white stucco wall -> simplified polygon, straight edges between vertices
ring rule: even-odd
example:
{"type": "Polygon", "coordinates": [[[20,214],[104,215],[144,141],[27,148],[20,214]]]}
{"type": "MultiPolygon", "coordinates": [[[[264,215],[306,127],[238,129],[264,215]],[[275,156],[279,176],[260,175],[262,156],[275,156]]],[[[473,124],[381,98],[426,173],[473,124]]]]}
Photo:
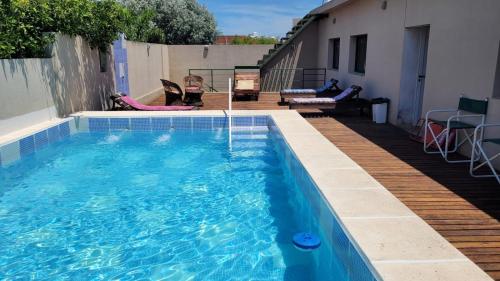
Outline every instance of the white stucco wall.
{"type": "MultiPolygon", "coordinates": [[[[404,19],[404,1],[391,1],[386,10],[380,10],[380,2],[372,0],[363,0],[351,2],[330,13],[328,17],[319,22],[318,31],[318,67],[327,68],[327,78],[339,79],[341,87],[347,87],[353,84],[363,87],[362,98],[387,97],[391,99],[391,107],[397,106],[399,98],[399,88],[404,31],[403,27],[404,19]],[[366,74],[360,74],[349,72],[351,36],[368,34],[366,65],[366,74]],[[329,58],[329,39],[340,38],[340,53],[339,70],[332,70],[329,58]],[[332,22],[335,17],[335,23],[332,22]]],[[[395,122],[397,111],[390,109],[390,120],[395,122]]]]}
{"type": "Polygon", "coordinates": [[[164,93],[160,79],[170,79],[169,68],[169,54],[167,45],[151,44],[137,42],[127,41],[126,45],[128,58],[129,83],[130,93],[131,96],[140,100],[145,103],[147,103],[164,93]]]}

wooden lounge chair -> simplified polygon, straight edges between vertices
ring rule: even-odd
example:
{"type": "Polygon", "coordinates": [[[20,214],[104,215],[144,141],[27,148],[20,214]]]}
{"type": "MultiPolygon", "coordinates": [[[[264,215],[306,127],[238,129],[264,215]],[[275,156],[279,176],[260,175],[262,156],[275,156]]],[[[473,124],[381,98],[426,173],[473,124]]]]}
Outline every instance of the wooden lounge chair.
{"type": "Polygon", "coordinates": [[[335,109],[341,105],[347,107],[352,107],[361,108],[364,102],[360,98],[359,100],[359,95],[362,90],[362,87],[353,85],[346,89],[341,93],[334,97],[303,98],[293,98],[289,100],[289,108],[292,109],[335,109]]]}
{"type": "Polygon", "coordinates": [[[160,79],[164,88],[165,96],[165,104],[166,106],[173,105],[183,105],[183,104],[182,100],[184,95],[182,90],[179,85],[175,83],[168,80],[162,79],[160,79]]]}
{"type": "Polygon", "coordinates": [[[185,77],[184,76],[184,81],[185,93],[183,102],[188,105],[200,106],[204,106],[201,98],[204,93],[203,86],[203,78],[200,76],[194,75],[190,75],[185,77]]]}
{"type": "Polygon", "coordinates": [[[116,106],[119,105],[119,109],[125,110],[151,111],[182,111],[195,110],[199,108],[192,106],[175,105],[165,106],[153,106],[145,105],[128,96],[117,93],[110,96],[113,102],[113,108],[114,110],[118,109],[116,106]]]}
{"type": "Polygon", "coordinates": [[[257,101],[259,96],[260,90],[260,74],[255,72],[253,73],[235,73],[235,82],[233,92],[233,98],[242,97],[249,97],[257,101]]]}
{"type": "Polygon", "coordinates": [[[297,98],[303,98],[326,97],[333,97],[337,95],[343,91],[337,86],[339,81],[335,79],[332,79],[327,82],[321,87],[316,89],[284,89],[280,91],[281,102],[284,103],[286,99],[297,98]]]}

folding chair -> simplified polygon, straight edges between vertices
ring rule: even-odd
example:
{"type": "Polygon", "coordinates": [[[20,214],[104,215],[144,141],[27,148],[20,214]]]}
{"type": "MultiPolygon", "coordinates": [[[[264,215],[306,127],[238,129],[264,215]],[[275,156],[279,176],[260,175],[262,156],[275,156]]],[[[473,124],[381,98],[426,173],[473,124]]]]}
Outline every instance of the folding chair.
{"type": "Polygon", "coordinates": [[[496,127],[500,127],[500,124],[486,124],[477,126],[474,132],[474,145],[472,150],[472,154],[470,164],[470,172],[471,176],[480,178],[489,177],[495,177],[500,185],[500,177],[497,172],[492,163],[492,161],[500,156],[500,152],[490,157],[486,152],[484,146],[485,144],[489,144],[500,145],[500,138],[484,138],[484,129],[489,128],[496,127]],[[477,174],[477,170],[486,165],[491,169],[491,174],[477,174]],[[476,153],[479,154],[478,161],[471,160],[474,159],[476,153]],[[478,164],[476,165],[476,161],[478,164]],[[481,160],[484,159],[484,161],[481,160]]]}
{"type": "MultiPolygon", "coordinates": [[[[424,151],[429,154],[441,154],[444,159],[450,163],[464,163],[472,160],[449,160],[449,154],[457,152],[459,148],[468,143],[473,147],[473,142],[472,138],[474,134],[474,129],[479,125],[484,125],[488,106],[488,99],[482,100],[477,100],[464,97],[460,97],[458,109],[445,109],[431,110],[426,113],[425,123],[424,144],[424,151]],[[431,114],[434,115],[437,113],[454,113],[446,121],[431,119],[431,114]],[[457,132],[453,149],[450,151],[450,134],[457,132]],[[432,127],[433,124],[441,125],[444,129],[438,134],[435,133],[432,127]],[[464,134],[464,139],[459,142],[458,134],[461,130],[464,134]],[[474,120],[480,120],[479,124],[469,123],[474,120]],[[431,150],[432,146],[437,147],[437,150],[431,150]],[[427,138],[429,133],[432,138],[427,138]],[[466,112],[474,114],[463,114],[466,112]],[[444,143],[442,140],[443,136],[445,139],[444,143]]],[[[473,161],[478,159],[471,158],[473,161]]]]}

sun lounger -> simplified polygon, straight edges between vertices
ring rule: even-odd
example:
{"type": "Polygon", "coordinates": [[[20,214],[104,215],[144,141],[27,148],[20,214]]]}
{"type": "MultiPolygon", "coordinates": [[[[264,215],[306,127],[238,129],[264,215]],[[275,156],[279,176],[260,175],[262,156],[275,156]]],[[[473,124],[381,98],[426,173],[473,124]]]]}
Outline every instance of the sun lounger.
{"type": "Polygon", "coordinates": [[[285,99],[296,98],[303,98],[326,97],[332,97],[338,94],[343,91],[337,87],[339,81],[335,79],[332,79],[326,83],[321,87],[317,89],[285,89],[280,91],[281,101],[283,104],[285,101],[285,99]]]}
{"type": "Polygon", "coordinates": [[[233,98],[240,97],[249,97],[257,101],[259,96],[260,90],[260,73],[235,73],[235,83],[233,91],[233,98]]]}
{"type": "Polygon", "coordinates": [[[198,107],[190,106],[175,105],[171,106],[153,106],[145,105],[141,103],[130,97],[124,95],[118,94],[114,94],[111,98],[113,102],[113,109],[117,105],[119,105],[121,109],[128,110],[151,111],[183,111],[194,110],[198,107]]]}
{"type": "Polygon", "coordinates": [[[194,75],[190,75],[185,77],[184,76],[184,80],[185,94],[183,102],[188,105],[201,106],[203,106],[203,102],[201,98],[204,93],[203,86],[203,78],[200,76],[194,75]]]}
{"type": "Polygon", "coordinates": [[[301,109],[305,108],[324,109],[335,109],[338,105],[342,104],[346,104],[351,101],[356,97],[358,97],[362,89],[361,87],[353,85],[345,90],[337,96],[333,97],[306,98],[294,98],[290,99],[289,104],[289,109],[301,109]]]}

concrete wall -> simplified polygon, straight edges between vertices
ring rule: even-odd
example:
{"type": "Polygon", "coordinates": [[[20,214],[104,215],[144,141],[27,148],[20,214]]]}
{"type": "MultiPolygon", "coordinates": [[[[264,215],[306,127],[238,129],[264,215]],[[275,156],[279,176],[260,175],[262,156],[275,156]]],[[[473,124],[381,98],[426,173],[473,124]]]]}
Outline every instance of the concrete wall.
{"type": "MultiPolygon", "coordinates": [[[[387,10],[381,9],[381,2],[373,0],[352,0],[329,11],[329,17],[320,21],[318,35],[318,67],[328,67],[328,39],[340,37],[341,41],[340,52],[340,70],[328,70],[328,75],[340,80],[344,87],[353,84],[358,84],[364,88],[362,96],[369,98],[382,96],[391,98],[390,115],[390,123],[398,124],[397,114],[400,96],[400,87],[403,58],[405,31],[409,28],[421,26],[430,26],[426,75],[422,110],[423,114],[431,108],[456,108],[461,95],[479,99],[489,98],[488,123],[500,123],[500,99],[494,98],[495,75],[498,71],[498,63],[500,35],[500,1],[494,0],[471,1],[467,0],[410,0],[388,1],[387,10]],[[366,69],[365,75],[350,73],[349,68],[349,58],[352,51],[350,47],[350,36],[368,34],[366,69]]],[[[488,133],[500,136],[500,131],[488,133]]]]}
{"type": "Polygon", "coordinates": [[[99,52],[90,48],[81,38],[73,38],[66,36],[58,36],[53,49],[53,57],[48,59],[18,59],[0,60],[0,135],[58,117],[66,116],[73,112],[84,110],[101,110],[107,108],[109,100],[109,93],[114,92],[113,71],[113,62],[111,54],[107,54],[108,62],[106,72],[100,72],[99,52]]]}
{"type": "Polygon", "coordinates": [[[306,84],[302,84],[302,71],[298,70],[279,70],[282,69],[310,68],[316,68],[318,57],[317,47],[318,33],[318,23],[314,22],[308,26],[300,33],[271,60],[266,65],[261,74],[262,78],[262,88],[266,91],[279,91],[284,88],[307,88],[316,87],[318,83],[314,82],[306,84]]]}
{"type": "MultiPolygon", "coordinates": [[[[170,80],[177,83],[182,87],[183,83],[183,78],[188,75],[190,69],[234,69],[235,66],[255,66],[259,60],[274,46],[270,45],[209,45],[206,51],[204,45],[168,45],[169,58],[170,80]]],[[[221,89],[226,90],[227,86],[227,78],[232,76],[232,71],[216,71],[214,79],[214,87],[221,89]]],[[[205,83],[209,83],[211,78],[208,71],[199,71],[196,73],[204,77],[205,83]]]]}
{"type": "Polygon", "coordinates": [[[142,102],[147,103],[153,100],[163,94],[163,88],[160,79],[170,79],[169,60],[169,51],[167,45],[151,44],[127,41],[126,46],[128,58],[129,84],[131,96],[142,101],[142,102]]]}

